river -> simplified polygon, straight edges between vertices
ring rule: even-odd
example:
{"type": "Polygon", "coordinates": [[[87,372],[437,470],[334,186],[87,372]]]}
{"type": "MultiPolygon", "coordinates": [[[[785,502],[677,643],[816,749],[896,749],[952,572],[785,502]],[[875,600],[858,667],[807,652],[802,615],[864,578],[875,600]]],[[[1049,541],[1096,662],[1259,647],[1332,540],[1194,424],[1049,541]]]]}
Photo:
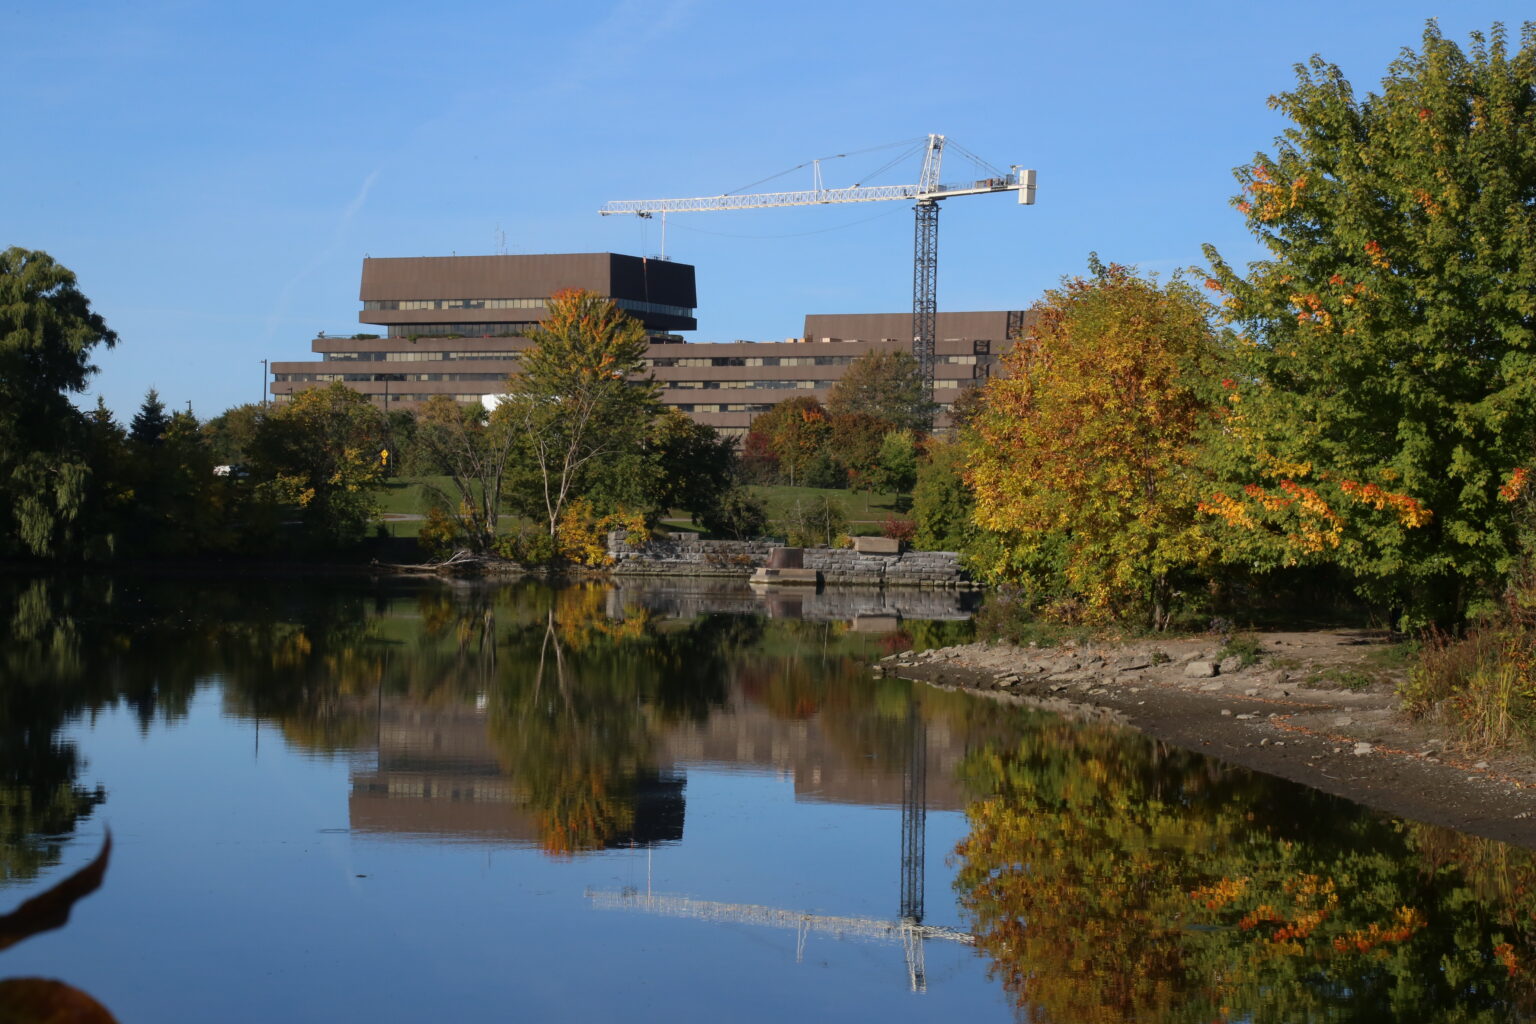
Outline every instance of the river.
{"type": "Polygon", "coordinates": [[[0,976],[57,976],[93,995],[123,1022],[368,1020],[897,1021],[1526,1020],[1536,1005],[1536,862],[1530,852],[1390,817],[1119,730],[866,672],[886,652],[966,640],[969,610],[956,595],[868,591],[764,598],[739,585],[507,585],[291,580],[191,581],[124,577],[0,579],[0,913],[92,860],[109,828],[116,844],[102,889],[78,903],[69,923],[0,952],[0,976]]]}

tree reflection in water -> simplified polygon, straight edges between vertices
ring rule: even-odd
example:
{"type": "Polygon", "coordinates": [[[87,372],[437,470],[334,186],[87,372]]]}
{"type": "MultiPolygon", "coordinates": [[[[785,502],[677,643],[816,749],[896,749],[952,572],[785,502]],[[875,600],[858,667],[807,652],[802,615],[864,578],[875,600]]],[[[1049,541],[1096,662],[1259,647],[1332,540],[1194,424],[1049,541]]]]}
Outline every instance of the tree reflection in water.
{"type": "Polygon", "coordinates": [[[963,769],[976,798],[966,811],[972,829],[957,851],[963,859],[956,884],[981,946],[1024,1015],[1034,1021],[1393,1020],[1495,1021],[1524,1018],[1534,1006],[1531,979],[1536,898],[1531,852],[1377,816],[1352,804],[1100,727],[1085,727],[1041,715],[1020,743],[976,752],[963,769]]]}

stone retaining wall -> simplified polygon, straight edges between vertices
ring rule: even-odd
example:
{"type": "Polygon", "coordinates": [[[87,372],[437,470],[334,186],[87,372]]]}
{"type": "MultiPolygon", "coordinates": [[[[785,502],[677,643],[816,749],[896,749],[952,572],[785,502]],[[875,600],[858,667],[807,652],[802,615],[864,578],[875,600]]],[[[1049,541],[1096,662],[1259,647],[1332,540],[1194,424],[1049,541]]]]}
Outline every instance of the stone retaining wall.
{"type": "Polygon", "coordinates": [[[883,616],[899,621],[908,619],[956,621],[969,619],[980,595],[957,588],[934,589],[857,587],[788,587],[769,590],[750,588],[737,579],[628,576],[616,579],[608,597],[608,616],[622,620],[630,608],[643,608],[655,615],[686,620],[710,613],[763,614],[771,618],[845,622],[883,616]]]}
{"type": "MultiPolygon", "coordinates": [[[[608,553],[615,563],[612,571],[615,576],[658,576],[747,578],[766,563],[770,552],[781,545],[767,541],[733,541],[705,540],[676,536],[654,539],[640,546],[630,546],[623,531],[608,534],[608,553]]],[[[817,571],[823,583],[897,587],[968,588],[977,586],[961,568],[957,552],[910,551],[895,555],[858,553],[848,549],[808,548],[804,550],[804,568],[817,571]]]]}

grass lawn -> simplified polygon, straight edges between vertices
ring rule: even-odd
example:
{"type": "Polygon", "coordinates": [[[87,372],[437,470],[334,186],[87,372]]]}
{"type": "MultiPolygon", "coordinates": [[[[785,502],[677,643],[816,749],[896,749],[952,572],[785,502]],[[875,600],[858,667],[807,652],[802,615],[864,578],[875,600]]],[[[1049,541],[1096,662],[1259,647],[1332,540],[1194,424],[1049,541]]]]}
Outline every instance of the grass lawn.
{"type": "Polygon", "coordinates": [[[806,500],[819,496],[825,496],[840,503],[852,524],[879,524],[896,512],[896,495],[784,485],[754,485],[748,489],[765,502],[770,520],[782,520],[790,507],[798,500],[806,500]]]}
{"type": "Polygon", "coordinates": [[[378,489],[377,494],[381,509],[384,513],[421,514],[427,511],[429,501],[425,484],[435,484],[451,495],[457,493],[449,477],[445,476],[427,477],[399,477],[391,479],[378,489]]]}

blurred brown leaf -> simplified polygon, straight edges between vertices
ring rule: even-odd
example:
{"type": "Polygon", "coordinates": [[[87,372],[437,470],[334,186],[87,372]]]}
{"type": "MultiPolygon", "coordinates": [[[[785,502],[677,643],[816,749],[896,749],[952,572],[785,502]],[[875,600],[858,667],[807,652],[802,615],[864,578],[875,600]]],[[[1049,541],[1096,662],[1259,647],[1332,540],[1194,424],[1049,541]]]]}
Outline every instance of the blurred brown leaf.
{"type": "MultiPolygon", "coordinates": [[[[11,914],[0,917],[0,951],[38,933],[58,928],[65,924],[75,903],[97,889],[101,884],[110,856],[112,840],[109,832],[105,838],[101,851],[91,863],[39,895],[27,901],[11,914]]],[[[0,1021],[11,1019],[0,1016],[0,1021]]]]}
{"type": "Polygon", "coordinates": [[[0,981],[0,1024],[117,1024],[116,1019],[99,1003],[83,991],[56,980],[40,978],[19,978],[0,981]]]}

